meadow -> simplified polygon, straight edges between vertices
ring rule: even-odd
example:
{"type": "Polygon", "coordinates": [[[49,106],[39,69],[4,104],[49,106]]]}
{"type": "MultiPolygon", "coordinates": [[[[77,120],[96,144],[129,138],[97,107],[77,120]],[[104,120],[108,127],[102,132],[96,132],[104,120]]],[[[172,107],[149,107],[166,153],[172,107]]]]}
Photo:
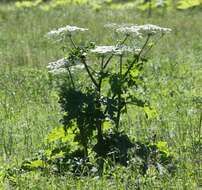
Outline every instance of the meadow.
{"type": "MultiPolygon", "coordinates": [[[[0,136],[0,189],[48,189],[90,189],[94,190],[101,189],[140,189],[144,190],[159,189],[193,190],[202,189],[202,36],[202,14],[201,10],[173,11],[167,12],[163,15],[155,12],[149,19],[146,14],[133,9],[103,9],[95,10],[84,5],[70,5],[46,11],[35,8],[31,9],[16,9],[13,4],[0,4],[0,136]],[[151,57],[145,66],[144,75],[147,88],[145,96],[156,110],[158,116],[154,118],[146,118],[144,114],[137,109],[131,110],[131,117],[127,123],[122,123],[122,129],[127,132],[134,141],[148,142],[155,136],[157,141],[167,142],[169,150],[175,159],[176,167],[174,174],[167,173],[162,175],[151,168],[144,176],[131,167],[125,167],[118,165],[113,168],[104,168],[104,175],[97,177],[86,176],[76,177],[70,173],[63,175],[57,175],[43,172],[39,170],[28,172],[18,175],[14,175],[8,178],[6,176],[9,168],[18,167],[24,160],[32,157],[46,146],[45,140],[52,129],[60,125],[61,113],[56,89],[47,69],[47,64],[62,57],[63,53],[57,45],[49,41],[45,35],[51,30],[69,24],[89,28],[88,34],[85,38],[92,39],[98,44],[112,44],[109,40],[110,33],[102,26],[108,23],[122,23],[143,24],[150,23],[173,29],[171,33],[165,36],[151,52],[151,57]]],[[[83,41],[85,36],[79,35],[78,40],[83,41]]]]}

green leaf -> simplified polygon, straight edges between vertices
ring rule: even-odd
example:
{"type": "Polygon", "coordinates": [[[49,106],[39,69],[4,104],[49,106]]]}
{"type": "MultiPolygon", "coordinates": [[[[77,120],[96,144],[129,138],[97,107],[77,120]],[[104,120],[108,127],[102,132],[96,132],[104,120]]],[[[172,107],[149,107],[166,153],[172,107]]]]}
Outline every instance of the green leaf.
{"type": "Polygon", "coordinates": [[[167,142],[163,141],[159,141],[159,143],[158,141],[156,145],[159,150],[166,153],[167,154],[169,154],[169,150],[167,142]]]}
{"type": "Polygon", "coordinates": [[[33,161],[29,162],[31,163],[26,163],[25,166],[26,166],[33,169],[35,168],[44,167],[44,163],[45,165],[44,161],[40,160],[35,160],[33,161]]]}
{"type": "Polygon", "coordinates": [[[141,73],[140,72],[138,69],[134,69],[130,71],[130,74],[133,79],[137,77],[139,77],[137,76],[141,73]]]}
{"type": "Polygon", "coordinates": [[[180,9],[184,10],[187,9],[201,5],[202,5],[202,0],[180,0],[178,3],[178,4],[177,8],[180,9]]]}
{"type": "Polygon", "coordinates": [[[157,117],[158,115],[156,110],[155,109],[148,106],[144,106],[144,108],[143,108],[146,115],[148,119],[152,119],[157,117]]]}
{"type": "MultiPolygon", "coordinates": [[[[173,3],[172,0],[151,0],[151,9],[164,8],[164,7],[168,8],[172,8],[173,3]]],[[[143,11],[145,11],[149,9],[150,7],[150,3],[149,1],[145,3],[141,3],[143,2],[141,1],[138,6],[138,10],[139,9],[143,11]]]]}
{"type": "Polygon", "coordinates": [[[103,126],[103,130],[104,132],[107,131],[112,128],[112,123],[109,121],[104,121],[103,124],[102,128],[103,126]]]}
{"type": "Polygon", "coordinates": [[[76,129],[76,125],[75,127],[74,122],[71,127],[72,128],[68,128],[65,132],[64,127],[58,127],[53,129],[48,136],[47,141],[48,139],[48,143],[50,143],[54,142],[58,140],[61,140],[62,143],[69,143],[69,145],[73,147],[78,145],[78,142],[74,142],[76,134],[78,131],[76,129]]]}
{"type": "Polygon", "coordinates": [[[32,8],[37,6],[42,3],[42,0],[37,0],[35,1],[28,1],[16,2],[15,6],[18,8],[32,8]]]}
{"type": "Polygon", "coordinates": [[[65,131],[63,127],[56,127],[58,128],[54,128],[49,134],[47,139],[49,143],[53,142],[60,139],[65,137],[65,131]]]}
{"type": "Polygon", "coordinates": [[[52,155],[50,159],[53,160],[60,158],[64,158],[66,156],[63,154],[66,154],[62,151],[58,152],[60,153],[54,154],[53,157],[52,155]]]}
{"type": "Polygon", "coordinates": [[[63,137],[62,136],[62,140],[61,138],[62,142],[72,142],[74,144],[73,142],[75,138],[75,133],[72,131],[75,131],[71,128],[67,129],[66,135],[63,137]]]}

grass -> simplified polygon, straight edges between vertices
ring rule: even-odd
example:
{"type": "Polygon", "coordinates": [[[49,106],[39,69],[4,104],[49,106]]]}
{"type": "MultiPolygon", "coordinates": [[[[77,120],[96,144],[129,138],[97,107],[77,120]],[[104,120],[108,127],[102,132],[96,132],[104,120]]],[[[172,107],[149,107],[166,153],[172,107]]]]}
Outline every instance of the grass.
{"type": "MultiPolygon", "coordinates": [[[[57,9],[47,12],[35,9],[31,10],[17,10],[11,5],[0,5],[0,135],[0,189],[109,189],[188,189],[202,189],[202,162],[201,123],[202,105],[200,101],[202,97],[202,60],[201,56],[202,48],[201,28],[202,16],[201,11],[174,12],[168,13],[165,16],[154,14],[152,18],[148,18],[142,14],[133,10],[114,10],[102,9],[97,12],[84,6],[70,6],[57,9]],[[105,175],[101,178],[76,178],[70,174],[65,176],[58,176],[36,172],[31,172],[15,177],[11,181],[3,180],[3,175],[8,167],[19,165],[25,159],[33,156],[36,152],[44,147],[44,140],[50,130],[59,125],[60,109],[57,103],[57,94],[49,78],[46,67],[47,63],[62,56],[60,49],[54,44],[48,42],[44,35],[50,30],[67,24],[71,24],[89,28],[90,32],[87,36],[98,44],[111,44],[113,40],[109,40],[112,35],[104,29],[103,25],[110,22],[125,23],[153,23],[172,28],[173,32],[162,40],[153,51],[151,59],[145,66],[145,79],[148,90],[145,95],[156,109],[158,113],[158,118],[149,120],[138,110],[133,110],[130,122],[122,126],[133,139],[146,142],[156,134],[157,140],[162,140],[167,142],[177,161],[177,169],[175,175],[162,176],[151,169],[145,177],[141,176],[132,168],[124,168],[120,166],[111,171],[106,168],[105,175]]],[[[79,36],[77,40],[84,40],[86,36],[79,36]]]]}

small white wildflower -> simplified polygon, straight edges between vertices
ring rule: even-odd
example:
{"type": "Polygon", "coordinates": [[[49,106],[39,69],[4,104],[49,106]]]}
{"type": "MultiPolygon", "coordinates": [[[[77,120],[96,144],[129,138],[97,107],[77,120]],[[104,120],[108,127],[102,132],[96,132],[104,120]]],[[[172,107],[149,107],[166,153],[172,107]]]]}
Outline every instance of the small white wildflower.
{"type": "Polygon", "coordinates": [[[75,26],[66,25],[65,27],[62,27],[55,30],[53,30],[47,33],[48,38],[49,37],[54,37],[52,38],[60,36],[61,37],[66,35],[71,34],[74,32],[83,32],[89,30],[85,28],[82,28],[75,26]]]}
{"type": "Polygon", "coordinates": [[[192,108],[188,110],[187,109],[187,114],[190,115],[195,115],[197,112],[197,110],[192,108]]]}
{"type": "Polygon", "coordinates": [[[99,170],[95,167],[93,167],[91,170],[91,172],[95,173],[99,170]]]}

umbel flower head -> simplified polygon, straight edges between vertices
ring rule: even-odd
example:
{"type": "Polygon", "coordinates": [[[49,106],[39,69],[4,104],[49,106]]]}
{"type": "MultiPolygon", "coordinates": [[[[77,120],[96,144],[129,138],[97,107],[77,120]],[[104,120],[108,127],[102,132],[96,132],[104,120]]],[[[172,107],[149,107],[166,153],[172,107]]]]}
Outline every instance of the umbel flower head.
{"type": "Polygon", "coordinates": [[[79,69],[83,69],[84,67],[84,66],[78,63],[79,64],[75,65],[71,64],[67,58],[64,58],[60,59],[54,62],[50,62],[47,67],[49,69],[49,73],[56,74],[67,73],[67,67],[72,71],[79,69]]]}
{"type": "Polygon", "coordinates": [[[132,26],[120,26],[120,27],[116,29],[116,33],[117,32],[128,34],[135,34],[137,36],[141,36],[141,32],[140,34],[136,25],[132,26]]]}
{"type": "Polygon", "coordinates": [[[61,59],[60,59],[54,62],[50,62],[47,67],[48,68],[50,73],[52,73],[56,74],[66,72],[66,69],[65,69],[68,65],[69,63],[67,59],[63,58],[61,59]]]}
{"type": "Polygon", "coordinates": [[[65,27],[62,27],[55,30],[53,30],[47,33],[47,36],[52,38],[63,37],[66,35],[71,35],[72,33],[79,32],[84,32],[88,30],[89,29],[83,28],[82,28],[75,26],[66,25],[65,27]]]}
{"type": "Polygon", "coordinates": [[[166,28],[151,24],[145,24],[147,25],[143,25],[137,26],[138,32],[144,35],[149,35],[149,34],[151,35],[160,33],[163,34],[168,33],[172,31],[170,28],[166,28]]]}
{"type": "Polygon", "coordinates": [[[110,28],[115,29],[116,33],[117,32],[128,34],[132,34],[136,36],[149,35],[159,34],[163,34],[171,32],[171,30],[170,28],[166,28],[151,24],[139,25],[134,25],[126,24],[120,25],[113,23],[112,24],[108,24],[104,26],[110,28]]]}
{"type": "Polygon", "coordinates": [[[131,48],[127,46],[96,46],[95,48],[91,50],[91,52],[96,54],[99,55],[106,55],[110,54],[117,55],[122,55],[127,54],[141,51],[138,49],[131,48]]]}

